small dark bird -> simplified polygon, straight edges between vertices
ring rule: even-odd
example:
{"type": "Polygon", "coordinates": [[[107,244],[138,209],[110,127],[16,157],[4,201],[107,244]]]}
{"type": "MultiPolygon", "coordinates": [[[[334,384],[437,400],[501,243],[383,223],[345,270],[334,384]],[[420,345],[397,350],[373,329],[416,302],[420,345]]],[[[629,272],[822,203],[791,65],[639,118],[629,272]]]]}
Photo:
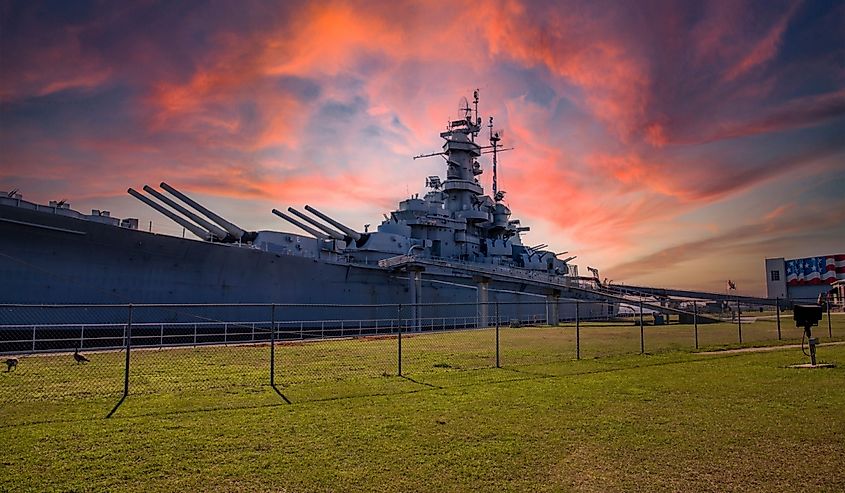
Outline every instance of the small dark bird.
{"type": "Polygon", "coordinates": [[[4,362],[7,366],[7,368],[6,372],[10,372],[16,369],[16,368],[18,364],[18,359],[14,358],[9,358],[4,361],[4,362]]]}
{"type": "Polygon", "coordinates": [[[73,356],[77,364],[88,362],[90,362],[90,360],[83,355],[79,353],[79,349],[77,348],[74,353],[73,356]]]}

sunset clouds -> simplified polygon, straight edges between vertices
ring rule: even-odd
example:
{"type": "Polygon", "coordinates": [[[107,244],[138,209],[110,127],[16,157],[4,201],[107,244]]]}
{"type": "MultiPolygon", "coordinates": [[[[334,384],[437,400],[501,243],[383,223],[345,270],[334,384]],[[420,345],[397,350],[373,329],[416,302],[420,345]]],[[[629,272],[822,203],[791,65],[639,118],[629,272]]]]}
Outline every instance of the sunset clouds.
{"type": "MultiPolygon", "coordinates": [[[[550,243],[557,251],[568,250],[615,280],[703,288],[719,287],[727,275],[755,294],[763,291],[762,257],[828,254],[845,248],[842,220],[820,213],[845,207],[845,9],[841,2],[531,2],[514,0],[482,3],[393,2],[283,2],[158,3],[4,2],[0,11],[0,189],[18,188],[31,200],[69,199],[76,209],[111,207],[113,214],[154,220],[162,232],[176,229],[123,193],[127,187],[166,181],[199,196],[213,208],[246,228],[284,228],[268,210],[307,202],[351,224],[377,223],[383,212],[410,193],[421,192],[425,175],[444,174],[442,159],[412,161],[409,156],[440,149],[439,130],[456,115],[459,99],[480,87],[482,116],[492,116],[513,150],[502,156],[501,182],[515,215],[533,227],[527,243],[550,243]]],[[[489,187],[489,169],[480,179],[489,187]]]]}

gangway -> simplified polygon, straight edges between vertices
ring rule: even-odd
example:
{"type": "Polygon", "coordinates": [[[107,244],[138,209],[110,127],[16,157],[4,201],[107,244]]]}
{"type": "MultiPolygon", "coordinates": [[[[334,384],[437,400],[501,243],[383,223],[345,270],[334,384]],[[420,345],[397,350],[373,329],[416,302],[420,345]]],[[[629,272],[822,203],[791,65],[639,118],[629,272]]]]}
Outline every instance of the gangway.
{"type": "Polygon", "coordinates": [[[719,301],[739,302],[743,304],[754,305],[769,305],[773,306],[777,304],[779,300],[773,299],[745,296],[741,296],[733,294],[698,291],[669,288],[664,288],[630,285],[623,285],[612,284],[608,285],[604,285],[603,288],[620,294],[629,294],[639,296],[653,296],[663,298],[677,298],[719,301]]]}

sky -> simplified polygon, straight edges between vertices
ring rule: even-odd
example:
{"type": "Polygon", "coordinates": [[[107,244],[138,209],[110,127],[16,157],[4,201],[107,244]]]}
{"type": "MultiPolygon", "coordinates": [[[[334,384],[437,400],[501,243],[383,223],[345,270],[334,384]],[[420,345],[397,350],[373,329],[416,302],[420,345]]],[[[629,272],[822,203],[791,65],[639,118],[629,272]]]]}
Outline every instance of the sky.
{"type": "MultiPolygon", "coordinates": [[[[492,117],[510,151],[501,155],[498,180],[514,216],[532,228],[523,241],[572,253],[584,274],[589,265],[614,282],[722,291],[730,278],[742,294],[765,295],[764,258],[845,253],[845,2],[805,1],[623,2],[441,1],[341,2],[162,2],[0,1],[0,190],[19,189],[25,199],[38,202],[67,199],[76,210],[107,209],[118,217],[137,217],[156,231],[181,235],[181,228],[126,194],[126,189],[166,181],[245,229],[294,230],[269,212],[309,204],[360,230],[412,194],[424,192],[425,176],[446,174],[440,158],[412,160],[413,155],[439,151],[445,122],[459,117],[460,99],[479,89],[481,117],[492,117]]],[[[492,172],[486,159],[481,182],[489,192],[492,172]]]]}

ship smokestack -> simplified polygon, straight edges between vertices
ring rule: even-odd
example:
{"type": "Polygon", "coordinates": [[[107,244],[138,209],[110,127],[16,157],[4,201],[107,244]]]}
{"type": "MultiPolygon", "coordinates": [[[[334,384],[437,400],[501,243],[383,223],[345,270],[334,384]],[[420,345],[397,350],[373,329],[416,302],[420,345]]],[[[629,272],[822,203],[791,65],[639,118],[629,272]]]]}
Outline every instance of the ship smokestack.
{"type": "Polygon", "coordinates": [[[328,216],[308,205],[305,205],[305,209],[320,218],[337,228],[344,232],[348,236],[355,240],[360,240],[361,236],[360,234],[328,216]]]}
{"type": "Polygon", "coordinates": [[[179,199],[204,215],[224,229],[230,234],[239,240],[243,238],[246,233],[246,231],[221,217],[198,203],[164,182],[159,185],[167,191],[179,199]]]}
{"type": "Polygon", "coordinates": [[[222,240],[226,238],[228,233],[223,229],[192,212],[168,197],[149,186],[145,185],[142,189],[145,191],[187,217],[191,220],[212,233],[217,239],[222,240]]]}
{"type": "Polygon", "coordinates": [[[169,218],[203,240],[210,241],[213,236],[210,232],[205,230],[177,215],[151,199],[131,188],[126,191],[131,195],[169,218]]]}
{"type": "Polygon", "coordinates": [[[321,230],[325,232],[331,237],[338,240],[344,240],[345,238],[343,234],[332,229],[294,209],[289,206],[288,211],[305,221],[315,226],[321,230]]]}
{"type": "Polygon", "coordinates": [[[276,209],[272,209],[272,213],[287,221],[303,230],[307,232],[316,238],[322,240],[328,239],[328,236],[300,222],[296,220],[276,209]]]}

